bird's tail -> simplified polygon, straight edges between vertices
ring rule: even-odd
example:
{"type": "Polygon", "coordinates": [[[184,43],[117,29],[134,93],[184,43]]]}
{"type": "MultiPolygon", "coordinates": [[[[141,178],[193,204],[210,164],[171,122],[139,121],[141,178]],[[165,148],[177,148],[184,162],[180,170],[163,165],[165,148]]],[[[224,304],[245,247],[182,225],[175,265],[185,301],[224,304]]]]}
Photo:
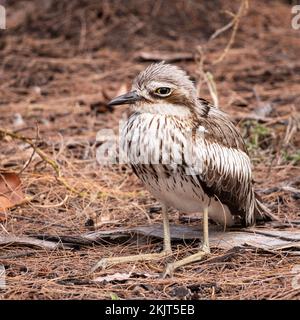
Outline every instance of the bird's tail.
{"type": "Polygon", "coordinates": [[[279,221],[279,218],[274,215],[261,201],[261,199],[255,192],[255,219],[257,222],[274,221],[279,221]]]}

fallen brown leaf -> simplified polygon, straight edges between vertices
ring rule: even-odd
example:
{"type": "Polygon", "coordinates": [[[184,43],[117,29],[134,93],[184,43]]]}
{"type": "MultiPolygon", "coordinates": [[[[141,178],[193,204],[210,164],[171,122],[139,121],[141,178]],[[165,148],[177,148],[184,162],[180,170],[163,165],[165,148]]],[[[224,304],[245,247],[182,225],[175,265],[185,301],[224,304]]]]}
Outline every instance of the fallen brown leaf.
{"type": "Polygon", "coordinates": [[[24,201],[24,193],[23,195],[21,180],[17,174],[13,172],[0,172],[0,222],[5,220],[6,218],[6,210],[24,201]]]}

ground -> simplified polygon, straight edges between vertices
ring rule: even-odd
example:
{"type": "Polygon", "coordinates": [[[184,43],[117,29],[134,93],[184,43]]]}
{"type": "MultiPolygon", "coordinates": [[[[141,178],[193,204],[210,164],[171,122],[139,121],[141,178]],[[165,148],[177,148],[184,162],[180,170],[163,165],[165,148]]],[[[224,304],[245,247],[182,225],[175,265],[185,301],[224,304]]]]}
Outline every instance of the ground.
{"type": "MultiPolygon", "coordinates": [[[[300,77],[300,31],[292,28],[291,4],[287,1],[137,1],[35,1],[0,1],[7,9],[7,30],[1,30],[0,47],[1,80],[0,87],[0,172],[13,171],[19,174],[26,199],[2,213],[0,235],[29,236],[33,237],[79,235],[92,230],[110,230],[116,228],[161,223],[161,214],[152,209],[158,205],[126,165],[101,166],[95,159],[101,143],[96,138],[98,130],[111,129],[117,134],[119,122],[126,109],[111,111],[105,106],[109,100],[129,88],[132,78],[150,62],[141,60],[143,53],[155,53],[168,58],[175,53],[188,54],[188,58],[173,62],[186,70],[196,82],[201,96],[211,101],[219,101],[220,108],[228,113],[245,138],[252,161],[256,189],[265,203],[286,225],[300,219],[299,201],[300,145],[299,133],[300,77]],[[216,37],[209,37],[230,22],[232,17],[228,12],[238,13],[235,25],[216,37]],[[23,137],[30,138],[36,151],[25,141],[23,137]],[[209,89],[215,86],[218,92],[210,94],[209,89]]],[[[6,288],[0,291],[0,299],[273,299],[300,299],[300,287],[292,287],[293,268],[300,264],[300,257],[285,251],[276,253],[259,250],[238,250],[226,256],[226,251],[216,248],[212,248],[212,258],[221,258],[185,267],[177,271],[172,279],[158,277],[164,267],[164,261],[120,265],[90,274],[89,270],[98,259],[105,257],[158,251],[162,245],[160,241],[140,241],[126,239],[76,247],[71,250],[59,248],[53,250],[19,245],[0,245],[0,264],[4,265],[6,273],[6,288]],[[92,279],[133,271],[131,279],[97,282],[92,279]]],[[[199,241],[188,242],[178,241],[172,245],[175,259],[197,251],[199,241]]],[[[187,219],[186,214],[172,211],[171,223],[199,224],[196,218],[187,219]]],[[[297,226],[290,224],[290,229],[297,232],[297,226]]]]}

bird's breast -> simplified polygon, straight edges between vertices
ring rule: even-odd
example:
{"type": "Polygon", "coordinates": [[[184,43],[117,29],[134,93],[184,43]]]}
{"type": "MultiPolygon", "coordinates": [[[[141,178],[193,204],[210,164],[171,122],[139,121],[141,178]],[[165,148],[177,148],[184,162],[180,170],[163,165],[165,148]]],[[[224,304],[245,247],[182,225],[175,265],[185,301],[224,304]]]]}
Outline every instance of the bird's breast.
{"type": "MultiPolygon", "coordinates": [[[[128,119],[123,128],[121,134],[121,148],[126,157],[127,163],[130,163],[136,175],[142,180],[149,191],[159,200],[169,206],[188,212],[198,212],[203,211],[204,207],[209,206],[209,215],[215,220],[227,224],[231,224],[232,222],[227,206],[220,205],[220,202],[210,198],[204,191],[201,184],[201,176],[205,170],[205,158],[206,148],[204,136],[198,135],[196,142],[189,121],[178,120],[159,115],[143,114],[134,114],[128,119]],[[196,152],[195,158],[198,162],[193,162],[193,153],[196,152]],[[192,150],[194,146],[197,150],[192,150]]],[[[202,133],[206,132],[201,127],[202,133]]]]}
{"type": "Polygon", "coordinates": [[[142,114],[133,114],[124,125],[121,132],[121,139],[120,143],[123,156],[130,164],[153,165],[161,164],[170,166],[170,169],[179,165],[184,165],[190,162],[193,150],[192,149],[193,132],[189,122],[172,117],[156,114],[144,113],[142,114]]]}

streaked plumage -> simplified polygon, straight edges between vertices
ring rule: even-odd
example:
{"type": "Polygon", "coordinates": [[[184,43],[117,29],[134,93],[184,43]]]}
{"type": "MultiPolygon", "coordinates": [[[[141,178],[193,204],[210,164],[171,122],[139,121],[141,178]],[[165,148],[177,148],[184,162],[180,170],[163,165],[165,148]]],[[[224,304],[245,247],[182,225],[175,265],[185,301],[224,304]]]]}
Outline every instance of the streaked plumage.
{"type": "Polygon", "coordinates": [[[235,127],[225,114],[203,99],[197,99],[194,86],[183,71],[173,66],[162,64],[156,64],[149,67],[136,78],[132,89],[138,92],[144,92],[149,84],[154,81],[157,86],[169,83],[174,85],[187,86],[185,90],[194,102],[186,101],[180,94],[155,105],[146,99],[133,106],[135,111],[129,118],[122,131],[121,147],[128,156],[134,171],[153,195],[168,206],[187,212],[202,212],[204,207],[208,206],[208,213],[213,220],[229,226],[237,223],[246,226],[254,224],[256,217],[267,218],[270,214],[258,199],[253,189],[252,182],[251,164],[243,139],[235,127]],[[187,148],[192,148],[192,152],[197,162],[197,166],[189,166],[186,160],[187,148]],[[178,108],[169,107],[170,103],[177,104],[178,108]],[[155,159],[148,159],[152,154],[155,159]]]}
{"type": "Polygon", "coordinates": [[[171,254],[171,247],[169,221],[167,208],[172,207],[187,212],[203,212],[203,240],[202,247],[197,253],[167,265],[165,275],[171,275],[175,269],[200,260],[210,252],[208,236],[208,217],[219,223],[228,226],[236,225],[249,226],[255,223],[256,219],[271,219],[273,216],[259,200],[253,189],[251,166],[249,157],[243,139],[235,127],[225,114],[203,99],[199,99],[194,85],[183,70],[171,65],[160,63],[149,66],[134,79],[132,91],[116,98],[111,101],[110,105],[130,104],[133,112],[123,127],[121,134],[121,159],[130,163],[135,173],[144,183],[147,188],[162,204],[162,209],[164,232],[164,250],[159,253],[140,254],[131,256],[106,258],[101,260],[94,266],[93,270],[111,264],[145,260],[161,259],[171,254]]]}

